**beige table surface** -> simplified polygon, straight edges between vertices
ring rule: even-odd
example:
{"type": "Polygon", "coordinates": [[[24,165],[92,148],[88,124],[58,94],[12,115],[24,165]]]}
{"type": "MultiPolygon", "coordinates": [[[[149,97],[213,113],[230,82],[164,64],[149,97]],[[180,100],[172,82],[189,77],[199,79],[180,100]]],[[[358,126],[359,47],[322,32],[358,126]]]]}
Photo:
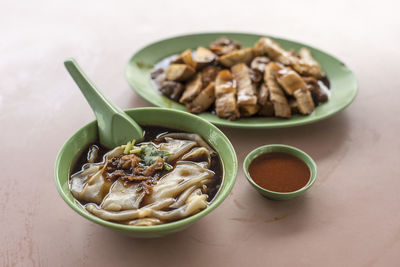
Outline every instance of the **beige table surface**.
{"type": "Polygon", "coordinates": [[[399,5],[394,1],[246,1],[235,3],[231,1],[159,1],[14,1],[2,0],[0,6],[0,130],[1,134],[0,215],[0,266],[400,266],[400,30],[399,5]],[[79,128],[95,117],[62,65],[64,58],[73,56],[109,98],[123,108],[151,106],[131,90],[124,77],[127,60],[135,50],[158,39],[186,33],[224,30],[264,33],[305,42],[335,55],[346,63],[357,75],[360,87],[358,96],[349,108],[334,117],[312,125],[287,129],[251,131],[247,130],[223,129],[235,147],[239,162],[237,182],[232,192],[219,208],[184,231],[164,238],[144,240],[127,238],[88,221],[71,210],[58,195],[53,179],[53,167],[56,155],[63,142],[79,128]],[[303,196],[288,202],[273,202],[260,197],[247,182],[241,169],[244,156],[258,145],[282,143],[296,146],[308,152],[317,162],[319,173],[315,186],[303,196]]]}

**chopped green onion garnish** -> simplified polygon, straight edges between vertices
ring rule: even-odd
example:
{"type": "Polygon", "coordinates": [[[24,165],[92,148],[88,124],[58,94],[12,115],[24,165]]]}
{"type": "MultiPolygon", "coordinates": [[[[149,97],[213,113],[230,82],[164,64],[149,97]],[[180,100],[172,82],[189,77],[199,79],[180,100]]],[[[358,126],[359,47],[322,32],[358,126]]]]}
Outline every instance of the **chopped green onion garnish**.
{"type": "Polygon", "coordinates": [[[129,151],[130,154],[136,154],[140,153],[142,149],[139,147],[140,148],[136,148],[129,151]]]}
{"type": "Polygon", "coordinates": [[[124,150],[124,154],[129,154],[129,152],[132,148],[133,145],[132,144],[130,140],[126,145],[125,149],[124,150]]]}
{"type": "Polygon", "coordinates": [[[170,164],[166,163],[164,163],[164,168],[168,171],[173,169],[173,168],[170,164]]]}

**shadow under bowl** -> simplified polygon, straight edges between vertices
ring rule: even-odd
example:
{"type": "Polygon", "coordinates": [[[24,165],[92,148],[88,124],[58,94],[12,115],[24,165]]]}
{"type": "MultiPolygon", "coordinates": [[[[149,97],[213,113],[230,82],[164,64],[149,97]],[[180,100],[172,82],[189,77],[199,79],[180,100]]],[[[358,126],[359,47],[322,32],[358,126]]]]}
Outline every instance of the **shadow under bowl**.
{"type": "Polygon", "coordinates": [[[247,179],[252,186],[263,196],[270,199],[277,200],[288,200],[298,196],[302,194],[310,188],[314,183],[316,179],[317,173],[317,168],[315,163],[309,155],[302,151],[294,147],[280,144],[272,144],[259,147],[249,153],[246,157],[243,164],[243,170],[247,179]],[[307,184],[303,187],[295,191],[289,192],[278,192],[269,190],[262,187],[255,183],[251,177],[248,170],[251,163],[254,159],[263,154],[272,153],[274,152],[285,153],[296,157],[305,163],[308,167],[310,171],[310,178],[307,184]]]}
{"type": "Polygon", "coordinates": [[[219,191],[214,199],[207,208],[189,217],[173,222],[152,226],[131,226],[103,220],[93,215],[84,209],[72,195],[69,189],[69,178],[72,168],[78,157],[89,144],[98,140],[98,133],[96,120],[84,126],[68,139],[62,147],[57,156],[55,164],[55,180],[57,188],[61,196],[70,207],[79,214],[89,220],[103,226],[123,233],[130,236],[137,237],[159,237],[176,232],[184,229],[209,213],[222,203],[229,194],[232,189],[236,179],[238,164],[236,154],[232,145],[227,137],[215,126],[203,119],[190,113],[163,108],[137,108],[124,111],[130,116],[141,126],[161,126],[192,133],[196,133],[203,137],[216,151],[219,155],[223,168],[223,180],[219,191]]]}

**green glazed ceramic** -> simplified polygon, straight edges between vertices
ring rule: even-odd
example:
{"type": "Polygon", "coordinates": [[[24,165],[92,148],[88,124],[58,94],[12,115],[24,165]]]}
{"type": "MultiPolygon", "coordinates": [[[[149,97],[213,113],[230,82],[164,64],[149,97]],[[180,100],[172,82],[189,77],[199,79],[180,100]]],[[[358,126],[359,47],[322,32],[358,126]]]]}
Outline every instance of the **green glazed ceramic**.
{"type": "Polygon", "coordinates": [[[303,193],[311,187],[314,183],[316,179],[317,173],[317,168],[315,163],[309,155],[302,151],[298,149],[291,146],[276,144],[272,144],[259,147],[249,153],[246,157],[243,164],[243,170],[247,179],[254,188],[262,195],[270,199],[277,200],[288,200],[293,198],[303,193]],[[296,157],[306,163],[310,170],[311,177],[308,183],[302,188],[296,191],[290,192],[277,192],[268,190],[261,187],[254,182],[249,174],[248,170],[249,166],[253,159],[263,154],[274,152],[286,153],[296,157]]]}
{"type": "Polygon", "coordinates": [[[130,117],[103,95],[102,93],[88,78],[75,60],[71,58],[64,61],[64,65],[92,108],[96,117],[99,134],[99,140],[101,144],[109,148],[112,148],[122,144],[125,144],[132,139],[139,140],[143,139],[143,131],[139,125],[130,117]]]}
{"type": "Polygon", "coordinates": [[[212,211],[228,196],[236,180],[237,170],[238,165],[235,151],[229,140],[220,130],[210,123],[197,116],[185,112],[177,111],[172,109],[154,108],[138,108],[124,111],[131,117],[141,126],[152,125],[167,127],[189,132],[196,133],[200,135],[211,144],[218,153],[222,161],[224,176],[221,188],[214,200],[206,209],[190,217],[174,222],[153,226],[131,226],[119,224],[103,220],[91,214],[81,207],[73,197],[69,190],[69,185],[68,181],[71,169],[77,158],[89,144],[98,139],[98,133],[96,121],[90,123],[83,127],[68,139],[59,152],[56,159],[55,166],[55,180],[57,188],[61,196],[69,206],[79,214],[92,221],[108,228],[113,229],[134,237],[158,237],[173,233],[182,230],[212,211]]]}
{"type": "MultiPolygon", "coordinates": [[[[289,127],[313,123],[329,117],[337,113],[347,107],[354,99],[357,93],[358,87],[356,78],[352,71],[343,63],[334,57],[322,51],[308,45],[284,39],[271,37],[279,43],[284,49],[293,49],[298,50],[302,47],[306,47],[310,49],[313,56],[321,65],[327,75],[331,85],[331,96],[329,101],[317,107],[313,113],[307,116],[296,115],[289,119],[284,119],[269,117],[242,118],[238,120],[232,121],[222,119],[213,114],[207,112],[197,115],[215,124],[221,126],[243,128],[274,128],[289,127]]],[[[157,106],[186,111],[185,107],[161,95],[156,88],[153,88],[150,77],[150,73],[154,65],[163,59],[167,57],[181,52],[188,48],[194,49],[201,45],[207,46],[219,37],[225,36],[240,42],[245,47],[252,47],[259,38],[266,35],[243,33],[236,33],[218,32],[216,33],[206,33],[186,35],[176,37],[162,40],[151,44],[143,48],[134,54],[130,60],[127,67],[126,74],[127,79],[133,90],[149,102],[157,106]]]]}

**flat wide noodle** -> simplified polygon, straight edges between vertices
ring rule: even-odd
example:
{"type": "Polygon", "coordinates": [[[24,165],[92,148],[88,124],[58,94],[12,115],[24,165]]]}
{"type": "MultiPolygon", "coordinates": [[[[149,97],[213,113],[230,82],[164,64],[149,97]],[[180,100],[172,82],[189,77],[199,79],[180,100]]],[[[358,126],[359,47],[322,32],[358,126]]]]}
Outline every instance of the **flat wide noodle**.
{"type": "Polygon", "coordinates": [[[208,206],[206,190],[206,185],[212,181],[215,173],[208,169],[211,161],[211,153],[215,153],[204,141],[199,135],[177,133],[166,136],[160,137],[157,143],[159,148],[170,153],[168,162],[174,162],[174,168],[159,178],[149,191],[143,190],[141,183],[132,183],[123,181],[119,178],[115,180],[108,179],[106,174],[107,164],[113,164],[111,158],[118,157],[124,154],[124,147],[118,147],[105,155],[103,165],[96,163],[86,164],[84,169],[71,177],[71,191],[75,198],[84,204],[87,211],[102,219],[133,225],[155,225],[187,217],[203,209],[208,206]]]}
{"type": "Polygon", "coordinates": [[[111,211],[117,211],[124,210],[135,209],[139,208],[140,203],[145,195],[144,190],[139,190],[140,184],[138,183],[131,183],[127,185],[124,185],[124,182],[119,179],[114,182],[114,183],[110,189],[109,194],[105,197],[101,206],[103,209],[111,211]]]}
{"type": "Polygon", "coordinates": [[[166,143],[161,143],[160,145],[160,149],[168,152],[172,154],[172,155],[168,157],[168,162],[172,162],[178,159],[193,147],[196,146],[196,142],[187,140],[178,140],[167,137],[165,139],[166,143]]]}
{"type": "MultiPolygon", "coordinates": [[[[87,164],[88,168],[82,171],[77,173],[71,177],[71,192],[76,199],[83,202],[90,202],[95,203],[100,205],[103,199],[107,194],[113,182],[105,179],[103,175],[106,165],[101,166],[97,164],[87,164]]],[[[118,147],[108,153],[105,157],[105,163],[110,158],[117,156],[123,153],[123,149],[120,147],[118,147]]]]}
{"type": "Polygon", "coordinates": [[[192,162],[178,162],[174,170],[168,173],[160,179],[158,183],[154,187],[152,193],[147,200],[150,204],[151,203],[158,201],[161,199],[169,198],[171,197],[175,198],[188,188],[194,185],[200,187],[204,184],[208,183],[214,175],[214,173],[200,165],[192,162]]]}

